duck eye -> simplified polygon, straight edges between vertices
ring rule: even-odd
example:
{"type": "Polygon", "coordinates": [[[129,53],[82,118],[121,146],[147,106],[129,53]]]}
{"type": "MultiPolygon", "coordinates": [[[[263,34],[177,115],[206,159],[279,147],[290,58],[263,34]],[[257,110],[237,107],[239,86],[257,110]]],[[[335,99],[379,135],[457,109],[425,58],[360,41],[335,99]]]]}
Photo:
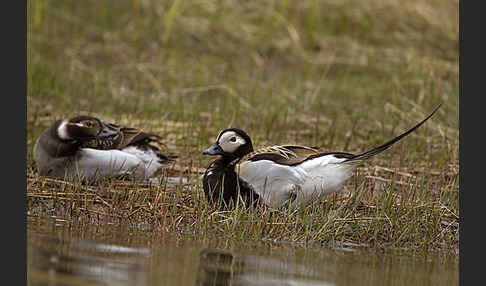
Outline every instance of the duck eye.
{"type": "Polygon", "coordinates": [[[237,138],[236,140],[236,137],[231,137],[230,140],[232,142],[236,142],[237,138]]]}

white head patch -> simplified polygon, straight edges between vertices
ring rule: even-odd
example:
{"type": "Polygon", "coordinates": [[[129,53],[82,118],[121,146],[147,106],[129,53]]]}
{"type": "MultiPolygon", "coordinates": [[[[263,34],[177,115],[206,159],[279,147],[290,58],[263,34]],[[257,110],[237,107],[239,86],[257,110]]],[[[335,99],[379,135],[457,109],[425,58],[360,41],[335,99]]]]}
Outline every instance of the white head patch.
{"type": "Polygon", "coordinates": [[[219,135],[218,143],[219,145],[223,150],[224,151],[228,153],[232,153],[236,151],[239,147],[245,144],[246,144],[246,140],[236,133],[237,132],[231,131],[227,131],[219,135]]]}
{"type": "Polygon", "coordinates": [[[57,131],[58,137],[64,140],[69,140],[73,138],[71,137],[70,137],[67,130],[67,125],[68,121],[66,118],[65,121],[64,119],[58,127],[57,131]]]}

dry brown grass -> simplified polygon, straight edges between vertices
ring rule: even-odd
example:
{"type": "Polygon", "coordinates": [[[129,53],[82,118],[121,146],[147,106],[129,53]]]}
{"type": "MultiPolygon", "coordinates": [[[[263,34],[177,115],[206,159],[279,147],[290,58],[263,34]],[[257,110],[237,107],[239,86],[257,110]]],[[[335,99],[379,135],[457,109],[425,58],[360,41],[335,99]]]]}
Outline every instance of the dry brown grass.
{"type": "Polygon", "coordinates": [[[271,240],[305,244],[333,245],[347,243],[378,248],[397,248],[416,251],[443,250],[457,252],[459,242],[458,7],[458,1],[421,0],[407,1],[179,1],[126,0],[122,1],[28,1],[28,10],[27,187],[28,216],[55,216],[77,224],[128,225],[138,229],[191,233],[201,236],[229,237],[239,240],[271,240]],[[365,165],[347,185],[344,192],[328,196],[314,205],[294,213],[282,209],[272,215],[265,207],[248,210],[218,211],[206,203],[202,192],[200,176],[210,159],[200,155],[223,127],[237,126],[249,132],[256,146],[288,143],[317,146],[323,149],[358,153],[379,145],[412,126],[426,116],[440,101],[444,104],[437,114],[416,132],[365,165]],[[54,119],[73,116],[81,113],[159,133],[164,137],[166,152],[179,155],[179,160],[160,176],[161,182],[148,184],[111,179],[91,186],[39,177],[32,159],[32,149],[36,138],[54,119]],[[188,180],[177,184],[168,182],[168,177],[188,180]]]}

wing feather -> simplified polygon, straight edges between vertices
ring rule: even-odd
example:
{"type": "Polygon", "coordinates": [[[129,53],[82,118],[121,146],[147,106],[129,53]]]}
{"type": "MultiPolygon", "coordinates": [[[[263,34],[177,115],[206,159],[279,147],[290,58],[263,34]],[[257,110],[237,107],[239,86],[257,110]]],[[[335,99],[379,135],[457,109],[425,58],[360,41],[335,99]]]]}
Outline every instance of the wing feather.
{"type": "Polygon", "coordinates": [[[253,161],[265,160],[269,160],[279,164],[291,166],[301,163],[306,160],[311,156],[319,155],[319,151],[313,148],[308,147],[304,146],[292,145],[286,145],[280,146],[276,145],[259,149],[245,156],[244,160],[253,161]]]}

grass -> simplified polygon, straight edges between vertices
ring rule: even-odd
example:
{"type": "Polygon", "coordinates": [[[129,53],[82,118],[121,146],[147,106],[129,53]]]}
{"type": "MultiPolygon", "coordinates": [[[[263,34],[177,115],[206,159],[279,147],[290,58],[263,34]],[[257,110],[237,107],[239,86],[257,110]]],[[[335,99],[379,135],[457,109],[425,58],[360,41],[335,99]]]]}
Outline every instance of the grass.
{"type": "Polygon", "coordinates": [[[200,236],[229,237],[236,240],[264,240],[332,246],[341,244],[383,249],[395,248],[416,251],[459,251],[459,162],[458,1],[420,0],[402,2],[361,1],[158,1],[149,0],[93,1],[39,1],[28,1],[27,190],[28,216],[58,216],[77,224],[125,225],[157,231],[192,233],[200,236]],[[280,210],[272,215],[266,207],[220,211],[207,204],[202,193],[201,174],[212,158],[202,157],[201,152],[214,141],[220,129],[235,125],[249,132],[255,146],[289,143],[316,146],[322,149],[358,153],[385,142],[424,118],[440,101],[444,104],[437,114],[417,131],[358,170],[343,192],[327,196],[307,208],[292,212],[280,210]],[[179,160],[161,175],[160,182],[151,184],[117,180],[110,180],[91,186],[39,177],[32,156],[34,142],[44,129],[56,119],[73,116],[81,113],[155,132],[164,137],[168,153],[179,154],[179,160]],[[170,183],[169,177],[185,178],[188,182],[170,183]]]}

